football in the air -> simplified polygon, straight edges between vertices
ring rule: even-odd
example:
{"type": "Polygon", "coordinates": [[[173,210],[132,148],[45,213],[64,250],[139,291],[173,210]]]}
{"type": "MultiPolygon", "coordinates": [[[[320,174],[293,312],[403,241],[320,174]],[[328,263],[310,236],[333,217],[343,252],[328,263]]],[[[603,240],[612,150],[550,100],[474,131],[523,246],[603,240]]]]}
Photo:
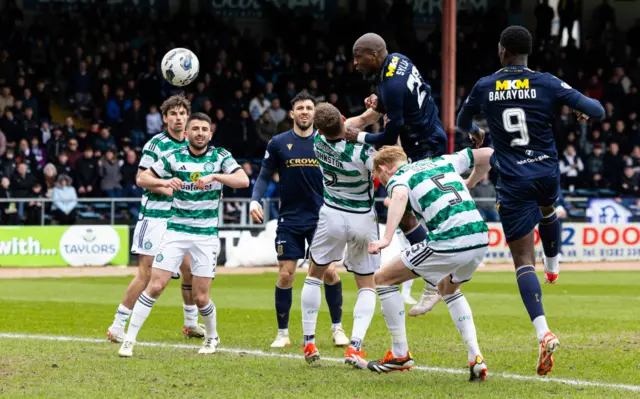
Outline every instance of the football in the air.
{"type": "Polygon", "coordinates": [[[165,79],[171,84],[175,86],[185,86],[191,83],[197,78],[199,71],[199,61],[196,55],[190,50],[183,48],[175,48],[166,53],[162,60],[161,67],[162,73],[165,79]]]}

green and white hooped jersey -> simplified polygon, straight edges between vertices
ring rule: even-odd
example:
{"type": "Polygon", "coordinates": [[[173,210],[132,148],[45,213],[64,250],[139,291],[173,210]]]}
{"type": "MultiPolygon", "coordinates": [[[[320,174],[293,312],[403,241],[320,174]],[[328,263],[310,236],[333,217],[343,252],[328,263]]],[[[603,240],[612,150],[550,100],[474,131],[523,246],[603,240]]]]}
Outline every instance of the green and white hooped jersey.
{"type": "Polygon", "coordinates": [[[314,150],[324,177],[324,202],[328,206],[351,213],[366,213],[370,211],[374,204],[372,173],[375,150],[370,144],[350,143],[343,139],[334,141],[328,139],[320,134],[316,134],[314,141],[314,150]]]}
{"type": "MultiPolygon", "coordinates": [[[[152,165],[160,160],[164,156],[180,148],[187,146],[188,142],[186,139],[182,141],[178,141],[171,137],[169,133],[165,131],[154,136],[143,146],[142,156],[139,163],[139,169],[149,169],[152,165]]],[[[173,199],[164,195],[158,194],[145,190],[141,202],[140,219],[147,218],[168,219],[171,215],[171,204],[173,199]]]]}
{"type": "Polygon", "coordinates": [[[182,189],[174,192],[170,218],[167,225],[167,230],[200,235],[218,236],[218,229],[219,205],[223,187],[222,183],[216,181],[208,184],[203,191],[197,187],[195,182],[200,178],[212,174],[231,174],[241,168],[228,151],[222,148],[209,147],[206,152],[201,155],[194,155],[188,146],[174,151],[168,155],[163,157],[151,167],[152,172],[164,179],[179,178],[183,183],[182,189]]]}
{"type": "Polygon", "coordinates": [[[482,247],[488,245],[488,228],[478,210],[460,174],[465,172],[473,167],[473,155],[471,149],[466,149],[450,155],[420,161],[402,166],[389,181],[386,188],[389,196],[393,196],[393,188],[400,186],[409,187],[409,204],[418,218],[423,220],[428,230],[428,236],[429,246],[436,251],[445,252],[457,252],[482,247]]]}

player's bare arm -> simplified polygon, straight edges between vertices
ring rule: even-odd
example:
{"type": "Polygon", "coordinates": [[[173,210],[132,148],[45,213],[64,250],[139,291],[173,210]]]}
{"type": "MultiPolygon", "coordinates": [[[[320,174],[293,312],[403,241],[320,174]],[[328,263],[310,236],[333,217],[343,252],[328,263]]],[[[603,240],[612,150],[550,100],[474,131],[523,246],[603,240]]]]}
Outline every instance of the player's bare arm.
{"type": "MultiPolygon", "coordinates": [[[[173,196],[173,189],[165,187],[156,187],[152,189],[147,189],[150,191],[154,193],[163,195],[171,197],[173,196]]],[[[138,169],[136,177],[136,182],[140,177],[140,176],[148,170],[138,169]]]]}
{"type": "MultiPolygon", "coordinates": [[[[375,108],[369,108],[361,114],[357,116],[349,118],[345,121],[345,126],[361,130],[373,124],[379,120],[382,114],[376,111],[375,108]]],[[[355,141],[355,139],[351,140],[347,137],[348,141],[355,141]]],[[[376,101],[377,104],[377,98],[376,101]]]]}
{"type": "Polygon", "coordinates": [[[152,169],[149,169],[138,176],[136,180],[136,184],[140,187],[148,190],[153,191],[157,189],[163,189],[180,190],[183,184],[181,180],[175,177],[167,180],[158,178],[154,173],[152,169]]]}
{"type": "Polygon", "coordinates": [[[250,182],[248,177],[243,169],[237,169],[236,171],[230,174],[212,174],[201,178],[196,181],[197,188],[203,189],[206,185],[211,183],[217,181],[221,183],[226,186],[233,188],[245,188],[249,186],[250,182]]]}
{"type": "Polygon", "coordinates": [[[474,163],[474,167],[469,177],[466,182],[467,188],[471,189],[476,186],[481,179],[488,173],[491,168],[490,161],[491,156],[495,150],[491,148],[472,149],[472,154],[474,163]]]}
{"type": "Polygon", "coordinates": [[[376,254],[380,252],[380,250],[389,246],[397,228],[405,212],[408,201],[408,188],[403,186],[398,186],[393,189],[388,211],[386,228],[382,239],[369,243],[369,253],[376,254]]]}

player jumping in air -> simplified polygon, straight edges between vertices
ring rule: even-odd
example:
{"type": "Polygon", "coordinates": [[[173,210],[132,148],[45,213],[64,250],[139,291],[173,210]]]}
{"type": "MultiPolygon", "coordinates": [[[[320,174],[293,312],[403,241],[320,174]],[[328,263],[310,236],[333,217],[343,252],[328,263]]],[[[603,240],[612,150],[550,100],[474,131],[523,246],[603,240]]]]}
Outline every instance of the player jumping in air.
{"type": "MultiPolygon", "coordinates": [[[[112,325],[108,328],[107,337],[113,342],[122,342],[127,321],[130,317],[132,309],[141,294],[147,286],[151,277],[151,270],[154,257],[160,248],[160,242],[167,226],[167,221],[171,214],[172,193],[171,189],[161,187],[151,190],[146,190],[142,198],[142,207],[134,232],[131,252],[139,256],[139,263],[138,272],[131,282],[126,291],[122,303],[118,306],[112,325]]],[[[187,147],[187,141],[184,135],[185,124],[190,112],[190,102],[182,96],[177,95],[168,98],[161,106],[163,120],[167,125],[167,130],[152,137],[144,147],[138,169],[138,177],[146,170],[163,156],[178,148],[187,147]]],[[[189,268],[189,259],[187,255],[181,268],[182,274],[182,293],[184,304],[184,319],[183,334],[187,337],[203,338],[206,333],[198,322],[198,312],[192,295],[192,278],[189,268]]]]}
{"type": "MultiPolygon", "coordinates": [[[[375,283],[385,321],[392,338],[392,349],[380,360],[369,362],[366,367],[378,373],[409,369],[414,365],[407,343],[403,297],[397,285],[420,276],[428,284],[438,289],[463,340],[467,346],[471,380],[486,380],[487,368],[478,345],[471,309],[464,295],[459,289],[463,282],[468,282],[488,251],[488,228],[477,209],[468,189],[476,184],[490,170],[489,161],[493,149],[467,149],[453,154],[408,164],[406,154],[398,146],[385,146],[374,158],[374,173],[386,187],[391,200],[388,213],[386,228],[383,238],[369,244],[369,253],[374,254],[389,246],[396,229],[408,206],[424,221],[429,232],[425,240],[411,246],[375,273],[375,283]],[[460,175],[473,168],[468,182],[463,181],[460,175]]],[[[363,368],[364,362],[358,361],[363,368]]]]}
{"type": "MultiPolygon", "coordinates": [[[[403,149],[411,162],[446,154],[447,137],[438,115],[438,109],[431,95],[431,87],[426,83],[415,65],[406,56],[396,53],[389,54],[384,39],[377,34],[367,33],[359,38],[353,46],[354,65],[356,69],[375,80],[378,94],[370,96],[365,102],[368,108],[364,113],[347,121],[346,125],[354,129],[347,130],[347,140],[376,145],[396,145],[399,137],[403,149]],[[372,134],[356,131],[372,124],[386,114],[387,122],[383,132],[372,134]]],[[[399,226],[411,245],[421,242],[426,238],[426,232],[411,212],[406,212],[399,226]]],[[[420,304],[428,304],[426,311],[430,310],[441,299],[436,290],[430,289],[427,284],[420,304]]]]}
{"type": "MultiPolygon", "coordinates": [[[[254,222],[262,223],[264,216],[260,201],[264,195],[273,174],[277,171],[280,177],[280,205],[276,241],[276,247],[279,264],[279,274],[275,292],[275,304],[278,327],[278,333],[271,347],[280,348],[291,345],[288,330],[289,314],[292,303],[292,286],[294,280],[297,260],[305,258],[305,240],[310,246],[318,220],[319,210],[323,203],[323,190],[322,175],[313,148],[315,133],[313,123],[316,101],[311,95],[300,93],[291,100],[292,109],[290,116],[294,121],[294,129],[275,136],[269,143],[264,158],[261,171],[253,191],[250,212],[254,222]]],[[[333,340],[337,346],[345,346],[350,343],[341,325],[342,313],[342,283],[333,266],[329,266],[324,274],[325,297],[331,314],[333,340]]]]}
{"type": "Polygon", "coordinates": [[[544,313],[540,283],[535,273],[534,228],[538,223],[545,256],[544,265],[546,282],[553,283],[557,280],[559,271],[558,256],[558,247],[561,237],[558,219],[553,205],[560,192],[558,158],[551,126],[555,116],[554,111],[559,104],[566,105],[592,118],[601,118],[605,111],[598,101],[588,98],[551,74],[535,72],[527,68],[527,60],[532,48],[532,38],[527,29],[520,26],[511,26],[502,31],[498,48],[502,69],[478,81],[464,103],[457,120],[458,128],[464,132],[471,132],[473,140],[478,144],[484,140],[484,133],[472,124],[474,114],[484,113],[495,148],[491,163],[498,172],[497,197],[497,206],[501,221],[516,269],[516,276],[522,299],[535,328],[540,345],[537,371],[538,375],[545,375],[552,371],[554,365],[552,355],[559,344],[558,338],[549,330],[544,313]]]}
{"type": "Polygon", "coordinates": [[[326,102],[318,105],[315,111],[314,123],[319,132],[314,139],[314,149],[324,177],[324,204],[320,210],[318,223],[310,250],[310,265],[301,296],[305,360],[310,363],[320,358],[315,343],[315,328],[321,300],[320,288],[325,271],[330,264],[344,258],[344,267],[354,275],[358,291],[357,299],[353,313],[354,318],[351,342],[345,353],[346,364],[358,365],[356,356],[362,357],[366,355],[361,350],[362,343],[375,311],[376,303],[376,295],[373,275],[380,266],[380,255],[369,255],[365,250],[369,242],[378,239],[377,217],[373,208],[374,204],[372,172],[374,149],[370,144],[349,143],[345,139],[344,123],[338,109],[326,102]]]}
{"type": "Polygon", "coordinates": [[[205,340],[199,354],[213,354],[220,343],[216,327],[216,308],[210,298],[210,287],[215,274],[219,246],[218,234],[219,204],[224,184],[234,188],[249,187],[249,178],[228,151],[208,145],[212,135],[210,118],[206,114],[196,113],[189,117],[186,124],[188,146],[180,148],[162,157],[137,178],[137,185],[146,189],[169,188],[173,190],[173,199],[171,207],[171,216],[153,263],[150,282],[135,304],[126,336],[119,351],[120,357],[131,357],[138,333],[151,311],[154,304],[169,282],[173,273],[178,271],[184,257],[189,254],[191,258],[191,272],[193,276],[193,292],[196,304],[206,327],[205,340]]]}

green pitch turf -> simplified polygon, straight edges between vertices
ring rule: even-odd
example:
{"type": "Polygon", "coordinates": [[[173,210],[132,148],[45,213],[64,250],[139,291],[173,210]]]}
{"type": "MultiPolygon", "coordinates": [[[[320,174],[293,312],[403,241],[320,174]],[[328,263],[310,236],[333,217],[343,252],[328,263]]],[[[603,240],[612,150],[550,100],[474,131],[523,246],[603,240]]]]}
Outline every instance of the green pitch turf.
{"type": "MultiPolygon", "coordinates": [[[[489,367],[489,380],[484,384],[469,384],[466,372],[466,351],[443,303],[425,317],[407,319],[409,345],[418,366],[429,366],[437,369],[378,375],[366,370],[354,370],[341,363],[323,360],[310,367],[300,358],[267,357],[259,354],[220,352],[208,357],[198,356],[195,347],[200,341],[182,339],[183,316],[178,281],[173,281],[157,303],[138,337],[139,342],[195,345],[190,348],[136,346],[133,359],[118,359],[118,346],[101,341],[130,278],[27,279],[0,281],[0,334],[45,335],[97,339],[101,342],[47,340],[30,337],[12,338],[0,336],[0,395],[11,397],[165,397],[278,398],[312,397],[341,398],[497,398],[588,397],[631,398],[640,396],[640,272],[564,272],[558,285],[543,285],[543,299],[549,323],[561,341],[551,382],[535,379],[537,351],[534,331],[520,298],[513,273],[478,273],[463,288],[473,310],[480,345],[489,367]],[[459,369],[463,374],[447,373],[441,369],[459,369]],[[605,384],[591,387],[586,382],[605,384]]],[[[300,291],[304,276],[297,274],[290,325],[292,348],[273,350],[268,347],[276,333],[276,317],[273,310],[275,273],[257,275],[220,275],[213,284],[212,297],[217,307],[218,326],[223,348],[261,350],[267,353],[301,355],[300,291]]],[[[378,307],[365,341],[365,350],[370,360],[381,357],[390,346],[390,339],[378,307]]],[[[321,356],[325,358],[340,358],[345,350],[332,347],[329,314],[323,299],[316,337],[321,356]]],[[[356,291],[352,276],[343,273],[345,330],[350,333],[356,291]]],[[[417,280],[413,289],[416,299],[423,285],[417,280]]]]}

